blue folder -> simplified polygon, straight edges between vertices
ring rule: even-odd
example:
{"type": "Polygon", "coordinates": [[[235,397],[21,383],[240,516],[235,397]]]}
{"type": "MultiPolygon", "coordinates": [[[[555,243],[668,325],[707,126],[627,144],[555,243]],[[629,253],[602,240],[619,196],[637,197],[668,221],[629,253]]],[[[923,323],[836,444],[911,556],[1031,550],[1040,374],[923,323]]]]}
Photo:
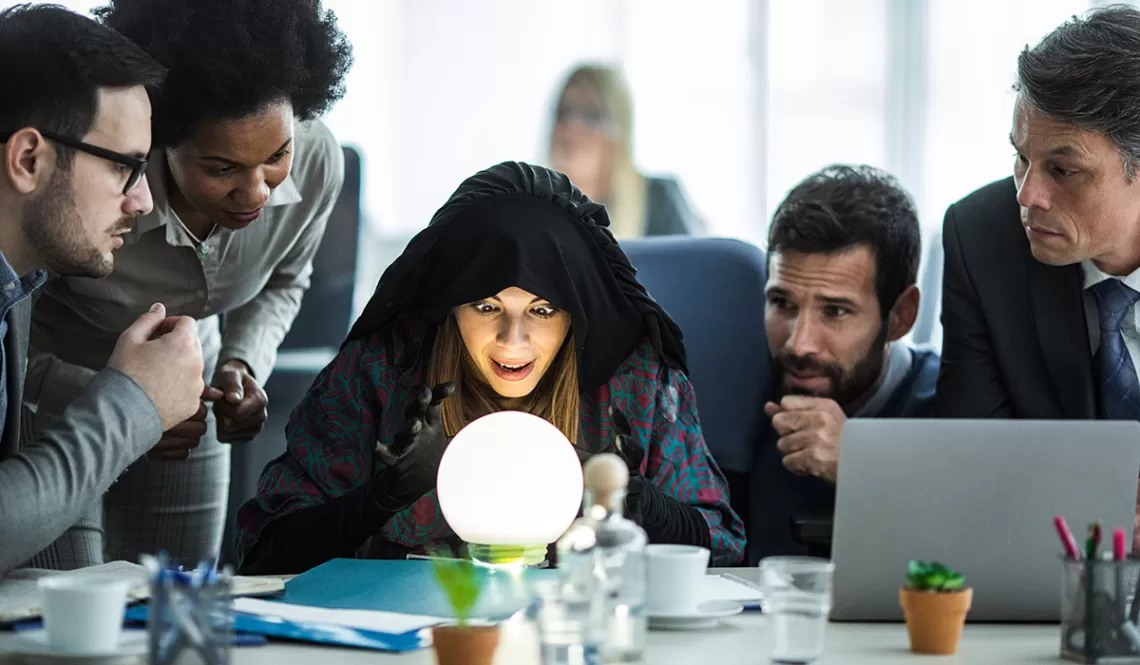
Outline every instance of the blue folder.
{"type": "MultiPolygon", "coordinates": [[[[370,610],[442,617],[453,617],[453,610],[435,579],[432,562],[428,560],[375,560],[335,559],[302,574],[286,583],[285,595],[278,602],[332,609],[370,610]]],[[[410,651],[428,646],[419,631],[391,634],[326,624],[296,623],[235,612],[234,632],[264,635],[277,638],[396,652],[410,651]]],[[[528,568],[512,569],[481,569],[484,585],[470,619],[500,621],[525,608],[529,601],[531,585],[540,580],[553,579],[558,571],[528,568]]],[[[127,610],[126,619],[145,622],[147,606],[140,605],[127,610]]]]}
{"type": "MultiPolygon", "coordinates": [[[[435,580],[432,561],[426,560],[378,560],[334,559],[299,575],[286,583],[284,602],[325,608],[371,610],[444,617],[453,617],[453,611],[444,593],[435,580]]],[[[536,581],[555,578],[557,571],[552,569],[519,568],[485,568],[483,588],[471,618],[495,621],[504,620],[527,605],[531,596],[530,589],[536,581]]]]}
{"type": "MultiPolygon", "coordinates": [[[[253,645],[252,635],[339,646],[355,647],[393,652],[404,652],[426,647],[428,642],[415,630],[400,634],[391,634],[328,624],[297,623],[235,612],[234,618],[235,646],[253,645]]],[[[127,609],[125,616],[127,621],[146,623],[148,606],[138,605],[127,609]]]]}

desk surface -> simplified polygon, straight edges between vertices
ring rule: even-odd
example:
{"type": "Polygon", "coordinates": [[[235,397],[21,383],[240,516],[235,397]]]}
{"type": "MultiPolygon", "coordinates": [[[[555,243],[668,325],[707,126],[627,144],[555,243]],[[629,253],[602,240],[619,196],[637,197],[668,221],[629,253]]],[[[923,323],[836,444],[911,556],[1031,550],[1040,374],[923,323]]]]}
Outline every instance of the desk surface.
{"type": "MultiPolygon", "coordinates": [[[[833,623],[828,626],[825,659],[826,665],[887,665],[909,663],[931,664],[1012,665],[1035,663],[1061,663],[1059,628],[1054,625],[967,625],[957,654],[951,657],[935,658],[910,654],[904,624],[861,624],[833,623]]],[[[644,662],[656,665],[687,665],[704,662],[715,662],[719,665],[755,665],[764,663],[764,647],[769,642],[767,621],[759,613],[745,613],[723,621],[717,627],[705,630],[677,632],[650,631],[644,662]]],[[[268,646],[237,648],[232,655],[232,665],[295,665],[330,662],[340,665],[435,665],[431,649],[397,655],[362,650],[275,643],[268,646]]],[[[496,656],[496,665],[539,665],[533,631],[525,625],[510,625],[504,632],[503,640],[496,656]]],[[[12,633],[1,633],[0,638],[0,664],[27,662],[4,653],[12,633]]],[[[755,579],[756,569],[735,569],[733,574],[755,579]]]]}
{"type": "MultiPolygon", "coordinates": [[[[919,656],[909,652],[905,627],[900,624],[830,624],[824,662],[828,665],[886,665],[912,663],[921,664],[1017,665],[1035,663],[1064,663],[1059,657],[1059,629],[1054,626],[967,626],[957,655],[946,658],[919,656]]],[[[649,632],[648,652],[642,662],[656,665],[689,665],[714,662],[718,665],[764,665],[763,652],[767,629],[759,615],[743,615],[724,622],[717,628],[696,632],[649,632]]],[[[335,661],[339,665],[435,665],[430,649],[403,655],[376,654],[362,651],[295,646],[276,645],[235,650],[233,665],[296,665],[335,661]]],[[[519,634],[520,639],[504,642],[496,656],[496,665],[539,665],[532,644],[519,634]]]]}

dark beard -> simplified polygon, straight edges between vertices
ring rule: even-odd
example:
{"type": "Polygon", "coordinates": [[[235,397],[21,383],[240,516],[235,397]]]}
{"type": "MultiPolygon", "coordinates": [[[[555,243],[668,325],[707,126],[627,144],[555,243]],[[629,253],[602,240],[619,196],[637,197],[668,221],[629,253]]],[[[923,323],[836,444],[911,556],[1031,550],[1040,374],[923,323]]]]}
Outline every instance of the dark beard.
{"type": "Polygon", "coordinates": [[[880,378],[886,347],[887,327],[884,323],[874,341],[863,358],[858,361],[850,371],[837,363],[821,362],[813,356],[797,356],[782,351],[773,358],[773,372],[775,384],[781,397],[791,394],[805,395],[832,399],[845,409],[866,395],[880,378]],[[800,373],[809,372],[821,374],[829,379],[830,389],[823,391],[811,391],[788,386],[787,375],[789,370],[800,373]]]}
{"type": "MultiPolygon", "coordinates": [[[[71,276],[96,278],[108,276],[113,270],[113,261],[106,258],[101,250],[89,245],[74,200],[70,171],[56,169],[44,193],[26,204],[24,211],[24,231],[32,247],[49,270],[61,276],[71,276]]],[[[113,228],[117,230],[130,229],[134,218],[127,216],[117,221],[113,228]]]]}

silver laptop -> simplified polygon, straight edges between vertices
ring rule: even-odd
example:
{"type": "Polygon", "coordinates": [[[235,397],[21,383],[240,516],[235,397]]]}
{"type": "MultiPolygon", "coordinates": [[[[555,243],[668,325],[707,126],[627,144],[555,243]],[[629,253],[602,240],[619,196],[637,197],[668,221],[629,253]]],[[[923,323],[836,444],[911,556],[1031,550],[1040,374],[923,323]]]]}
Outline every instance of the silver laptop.
{"type": "Polygon", "coordinates": [[[851,419],[845,424],[841,440],[832,554],[835,564],[832,621],[901,621],[898,595],[910,559],[935,560],[961,571],[975,592],[969,621],[1059,621],[1062,547],[1052,522],[1055,515],[1064,515],[1079,546],[1083,548],[1089,522],[1101,520],[1104,535],[1101,551],[1111,551],[1111,529],[1122,526],[1131,537],[1140,463],[1140,423],[1132,421],[904,420],[851,419]]]}

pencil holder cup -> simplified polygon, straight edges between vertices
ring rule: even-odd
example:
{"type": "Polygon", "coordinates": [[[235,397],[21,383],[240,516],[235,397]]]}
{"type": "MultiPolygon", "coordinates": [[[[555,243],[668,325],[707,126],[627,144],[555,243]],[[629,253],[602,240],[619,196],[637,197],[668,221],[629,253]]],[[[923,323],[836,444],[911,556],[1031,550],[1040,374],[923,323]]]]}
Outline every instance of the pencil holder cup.
{"type": "Polygon", "coordinates": [[[1140,628],[1137,624],[1140,605],[1135,605],[1137,581],[1140,577],[1140,559],[1108,560],[1076,560],[1065,557],[1063,561],[1061,608],[1061,658],[1080,663],[1140,663],[1140,628]]]}
{"type": "Polygon", "coordinates": [[[188,663],[196,665],[228,665],[230,661],[230,646],[233,640],[233,616],[231,594],[231,574],[228,568],[218,573],[213,571],[188,573],[167,565],[165,557],[161,557],[162,566],[152,572],[148,619],[150,665],[170,665],[188,663]]]}

